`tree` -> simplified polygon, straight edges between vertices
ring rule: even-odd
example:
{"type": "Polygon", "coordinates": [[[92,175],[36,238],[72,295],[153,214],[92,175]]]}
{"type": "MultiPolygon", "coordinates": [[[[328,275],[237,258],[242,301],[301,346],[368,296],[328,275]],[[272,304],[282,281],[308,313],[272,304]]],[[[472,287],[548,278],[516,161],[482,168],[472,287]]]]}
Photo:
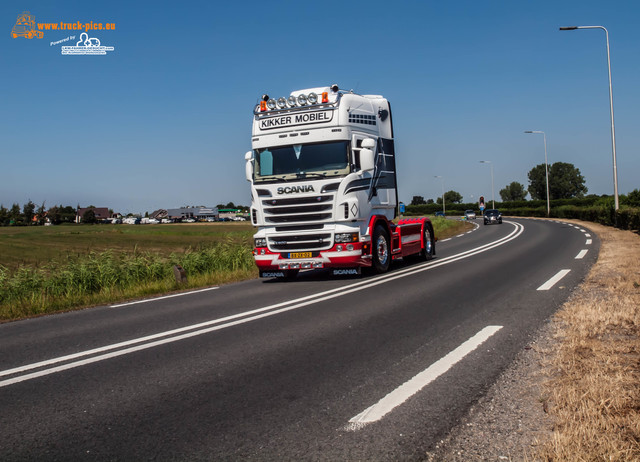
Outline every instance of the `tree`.
{"type": "Polygon", "coordinates": [[[9,220],[9,211],[2,205],[0,205],[0,226],[4,226],[8,224],[9,220]]]}
{"type": "Polygon", "coordinates": [[[62,222],[66,222],[71,223],[75,222],[76,213],[76,209],[71,206],[64,206],[63,208],[62,204],[60,207],[61,217],[62,222]]]}
{"type": "Polygon", "coordinates": [[[521,201],[526,199],[527,192],[524,186],[518,182],[514,181],[501,190],[499,193],[503,201],[507,202],[510,201],[521,201]]]}
{"type": "Polygon", "coordinates": [[[423,196],[413,196],[412,200],[410,204],[411,205],[419,205],[426,204],[426,201],[425,201],[423,196]]]}
{"type": "Polygon", "coordinates": [[[46,217],[45,201],[37,209],[35,213],[37,218],[37,224],[40,225],[44,225],[46,217]]]}
{"type": "Polygon", "coordinates": [[[15,203],[15,205],[14,203],[9,211],[9,218],[10,224],[20,224],[22,221],[22,217],[19,204],[15,203]]]}
{"type": "Polygon", "coordinates": [[[35,209],[35,205],[30,199],[27,203],[23,205],[23,210],[24,220],[25,224],[29,225],[32,223],[34,215],[35,209]]]}
{"type": "MultiPolygon", "coordinates": [[[[550,199],[564,199],[576,197],[583,197],[588,190],[585,185],[585,181],[579,170],[573,164],[561,162],[557,162],[549,166],[549,191],[550,199]]],[[[546,185],[545,164],[539,164],[532,169],[528,174],[529,182],[529,193],[533,199],[546,199],[546,185]]]]}
{"type": "Polygon", "coordinates": [[[88,208],[84,213],[82,217],[82,222],[88,224],[93,224],[97,222],[95,212],[93,208],[88,208]]]}
{"type": "Polygon", "coordinates": [[[426,203],[429,205],[434,204],[434,200],[430,198],[431,199],[427,199],[426,203]]]}
{"type": "Polygon", "coordinates": [[[640,206],[640,191],[639,189],[635,189],[627,195],[627,198],[628,204],[636,207],[640,206]]]}
{"type": "Polygon", "coordinates": [[[54,206],[48,210],[47,215],[51,222],[52,223],[56,225],[61,223],[61,216],[60,207],[56,206],[54,206]]]}
{"type": "Polygon", "coordinates": [[[225,205],[225,208],[230,209],[236,209],[236,207],[234,203],[232,202],[230,202],[225,205]]]}
{"type": "MultiPolygon", "coordinates": [[[[455,191],[451,190],[452,191],[447,191],[444,195],[446,203],[461,203],[462,199],[463,198],[461,194],[455,191]]],[[[437,204],[442,204],[442,197],[438,197],[437,200],[437,204]]]]}

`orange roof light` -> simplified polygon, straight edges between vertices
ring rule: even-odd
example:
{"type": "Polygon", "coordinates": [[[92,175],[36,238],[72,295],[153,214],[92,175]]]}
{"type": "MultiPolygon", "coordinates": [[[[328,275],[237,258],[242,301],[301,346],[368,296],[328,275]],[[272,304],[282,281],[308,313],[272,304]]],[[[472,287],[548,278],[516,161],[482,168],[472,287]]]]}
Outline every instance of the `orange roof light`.
{"type": "Polygon", "coordinates": [[[263,112],[267,110],[267,102],[265,101],[260,101],[260,111],[263,112]]]}
{"type": "Polygon", "coordinates": [[[329,102],[328,97],[328,92],[322,92],[322,103],[327,103],[329,102]]]}

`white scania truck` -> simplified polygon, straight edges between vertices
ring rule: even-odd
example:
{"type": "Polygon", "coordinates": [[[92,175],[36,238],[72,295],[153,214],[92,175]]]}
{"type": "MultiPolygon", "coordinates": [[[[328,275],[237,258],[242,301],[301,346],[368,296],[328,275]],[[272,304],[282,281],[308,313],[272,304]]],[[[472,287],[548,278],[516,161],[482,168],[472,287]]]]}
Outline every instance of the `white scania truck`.
{"type": "Polygon", "coordinates": [[[372,267],[378,274],[387,271],[393,259],[415,255],[428,261],[435,253],[435,236],[429,218],[405,219],[394,224],[398,202],[396,181],[394,139],[390,106],[384,97],[377,95],[360,95],[340,90],[336,84],[331,86],[294,91],[288,97],[272,98],[265,94],[253,111],[252,150],[246,153],[246,178],[251,184],[251,221],[258,228],[254,238],[254,255],[261,277],[295,277],[300,269],[331,268],[334,274],[359,274],[361,267],[372,267]]]}

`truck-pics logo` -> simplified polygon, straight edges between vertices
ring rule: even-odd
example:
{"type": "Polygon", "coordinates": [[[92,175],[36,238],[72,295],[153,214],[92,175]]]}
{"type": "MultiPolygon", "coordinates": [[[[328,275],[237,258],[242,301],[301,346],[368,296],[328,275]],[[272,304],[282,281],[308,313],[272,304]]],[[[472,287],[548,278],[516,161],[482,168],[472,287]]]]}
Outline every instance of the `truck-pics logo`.
{"type": "Polygon", "coordinates": [[[15,24],[12,29],[11,35],[14,39],[20,37],[24,37],[30,39],[34,38],[42,39],[44,35],[42,31],[37,30],[35,21],[35,17],[30,12],[26,11],[19,15],[15,24]]]}
{"type": "MultiPolygon", "coordinates": [[[[36,22],[34,15],[27,10],[18,15],[16,22],[12,28],[11,33],[11,37],[15,39],[22,37],[30,39],[34,38],[43,39],[45,31],[50,32],[57,32],[76,31],[81,32],[79,39],[75,46],[61,46],[61,55],[105,55],[110,51],[114,51],[114,47],[102,45],[99,38],[88,36],[93,31],[112,31],[116,29],[116,24],[111,22],[104,22],[90,21],[86,22],[76,21],[71,22],[65,21],[61,21],[53,23],[48,22],[46,23],[36,22]]],[[[77,40],[77,35],[69,35],[64,38],[55,39],[50,42],[50,46],[56,45],[73,40],[77,40]]]]}

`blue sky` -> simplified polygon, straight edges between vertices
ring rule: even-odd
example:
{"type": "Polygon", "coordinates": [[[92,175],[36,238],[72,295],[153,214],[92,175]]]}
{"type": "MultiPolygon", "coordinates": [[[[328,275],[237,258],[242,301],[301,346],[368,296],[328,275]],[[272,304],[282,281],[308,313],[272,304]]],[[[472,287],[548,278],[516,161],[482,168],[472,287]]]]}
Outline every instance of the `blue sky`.
{"type": "Polygon", "coordinates": [[[495,194],[513,180],[528,186],[527,171],[545,160],[542,135],[524,135],[525,129],[546,131],[549,162],[571,162],[581,170],[591,194],[613,194],[613,182],[605,37],[603,30],[558,31],[559,26],[604,25],[610,36],[620,194],[640,187],[640,133],[638,126],[640,59],[640,4],[636,1],[471,1],[223,2],[66,2],[9,0],[0,4],[0,17],[6,33],[0,39],[0,93],[0,155],[1,161],[0,204],[24,203],[105,206],[127,214],[185,205],[250,204],[249,188],[244,176],[244,154],[249,148],[253,105],[261,94],[286,95],[293,90],[338,83],[341,88],[387,96],[393,108],[400,199],[408,203],[415,194],[433,199],[441,194],[441,182],[433,175],[443,175],[445,189],[459,191],[467,202],[491,195],[490,168],[478,160],[490,160],[494,167],[495,194]],[[10,38],[18,14],[28,9],[39,22],[115,22],[114,31],[92,31],[91,35],[115,50],[104,56],[62,56],[61,45],[50,45],[78,31],[46,31],[43,39],[10,38]]]}

